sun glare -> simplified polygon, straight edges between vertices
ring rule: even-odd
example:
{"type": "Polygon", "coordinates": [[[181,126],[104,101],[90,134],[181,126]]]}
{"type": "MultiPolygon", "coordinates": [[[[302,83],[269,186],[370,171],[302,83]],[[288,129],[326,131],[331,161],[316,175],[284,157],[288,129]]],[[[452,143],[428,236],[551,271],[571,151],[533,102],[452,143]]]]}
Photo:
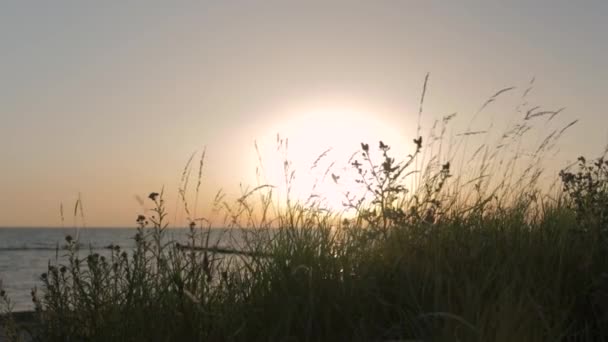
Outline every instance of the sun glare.
{"type": "Polygon", "coordinates": [[[345,107],[335,108],[327,107],[288,112],[284,119],[272,125],[264,141],[258,141],[262,158],[264,182],[276,186],[282,197],[287,194],[286,175],[291,176],[293,170],[295,178],[290,182],[290,198],[302,201],[315,201],[324,207],[337,211],[343,210],[347,192],[357,197],[362,194],[362,189],[355,181],[356,173],[350,164],[352,155],[359,151],[361,141],[376,147],[380,140],[394,147],[391,151],[398,160],[406,140],[398,123],[385,122],[371,111],[353,109],[345,107]],[[290,163],[284,168],[286,159],[290,163]]]}

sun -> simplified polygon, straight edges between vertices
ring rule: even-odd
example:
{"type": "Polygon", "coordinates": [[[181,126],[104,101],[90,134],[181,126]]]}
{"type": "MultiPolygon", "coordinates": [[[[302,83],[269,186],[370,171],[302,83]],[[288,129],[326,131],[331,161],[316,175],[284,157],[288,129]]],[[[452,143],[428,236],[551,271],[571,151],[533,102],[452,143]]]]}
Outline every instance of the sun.
{"type": "Polygon", "coordinates": [[[376,147],[380,140],[395,147],[392,152],[399,154],[406,141],[401,127],[394,122],[390,122],[373,111],[343,106],[336,107],[321,106],[305,109],[288,111],[282,119],[269,126],[263,142],[258,140],[259,152],[263,162],[262,172],[265,183],[275,186],[279,195],[285,197],[289,193],[290,199],[308,203],[313,203],[336,212],[344,211],[348,196],[360,197],[365,191],[356,181],[357,175],[351,164],[353,156],[360,152],[362,141],[376,147]]]}

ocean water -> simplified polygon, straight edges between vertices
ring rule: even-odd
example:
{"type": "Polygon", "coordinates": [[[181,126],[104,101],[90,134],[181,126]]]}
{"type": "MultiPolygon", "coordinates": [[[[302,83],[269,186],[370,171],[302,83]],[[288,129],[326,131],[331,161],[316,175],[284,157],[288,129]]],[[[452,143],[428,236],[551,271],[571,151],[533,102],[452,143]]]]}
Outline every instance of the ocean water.
{"type": "MultiPolygon", "coordinates": [[[[65,260],[66,251],[57,248],[65,245],[65,238],[68,234],[75,238],[77,233],[74,228],[0,228],[0,279],[9,297],[14,305],[14,311],[22,311],[33,310],[34,306],[31,300],[31,289],[36,288],[40,289],[42,284],[40,277],[42,273],[46,272],[49,262],[55,264],[58,258],[60,263],[65,260]]],[[[102,255],[109,254],[108,245],[118,245],[124,250],[131,250],[134,246],[133,238],[136,232],[135,228],[85,228],[79,230],[78,235],[81,255],[87,255],[91,250],[102,255]]],[[[234,241],[234,233],[226,234],[226,229],[216,229],[211,232],[211,243],[225,246],[229,240],[234,241]]],[[[186,241],[188,229],[171,229],[167,229],[167,238],[178,241],[186,241]]]]}

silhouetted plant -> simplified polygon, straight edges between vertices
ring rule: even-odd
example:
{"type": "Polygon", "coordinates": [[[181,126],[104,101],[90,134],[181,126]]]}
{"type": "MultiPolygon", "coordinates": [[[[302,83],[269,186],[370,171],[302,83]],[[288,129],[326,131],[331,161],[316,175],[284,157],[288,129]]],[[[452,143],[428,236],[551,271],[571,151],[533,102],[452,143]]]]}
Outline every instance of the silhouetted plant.
{"type": "Polygon", "coordinates": [[[13,316],[13,312],[14,306],[11,300],[3,286],[1,278],[0,281],[0,336],[4,335],[9,341],[21,341],[19,333],[19,328],[13,316]]]}
{"type": "Polygon", "coordinates": [[[569,196],[573,208],[582,227],[586,229],[596,229],[606,239],[608,236],[608,161],[602,157],[592,161],[587,161],[582,155],[578,160],[576,171],[562,170],[560,176],[563,184],[564,190],[569,196]]]}
{"type": "Polygon", "coordinates": [[[390,227],[412,224],[422,221],[432,224],[438,216],[442,204],[439,195],[450,175],[450,163],[446,162],[437,173],[429,177],[419,189],[409,189],[405,186],[406,178],[420,171],[413,169],[413,164],[422,148],[422,137],[414,139],[415,151],[402,161],[397,161],[389,154],[390,146],[379,140],[378,149],[381,154],[381,162],[377,163],[372,158],[369,145],[361,142],[361,150],[358,154],[363,162],[356,159],[350,163],[358,174],[356,182],[364,186],[366,193],[360,198],[349,197],[347,206],[357,210],[357,219],[367,222],[368,226],[378,229],[385,234],[390,227]],[[372,199],[365,201],[368,196],[372,199]]]}

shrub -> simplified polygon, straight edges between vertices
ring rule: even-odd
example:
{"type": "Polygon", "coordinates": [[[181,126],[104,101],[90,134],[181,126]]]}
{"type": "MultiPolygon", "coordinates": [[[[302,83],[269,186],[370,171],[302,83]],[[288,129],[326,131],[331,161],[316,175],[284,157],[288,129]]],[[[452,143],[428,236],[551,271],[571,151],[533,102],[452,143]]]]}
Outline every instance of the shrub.
{"type": "Polygon", "coordinates": [[[571,206],[576,213],[578,220],[582,223],[581,227],[594,230],[604,239],[608,238],[608,161],[601,157],[592,162],[588,162],[582,155],[578,160],[577,166],[578,170],[574,171],[563,170],[559,173],[562,180],[564,190],[571,200],[571,206]]]}

